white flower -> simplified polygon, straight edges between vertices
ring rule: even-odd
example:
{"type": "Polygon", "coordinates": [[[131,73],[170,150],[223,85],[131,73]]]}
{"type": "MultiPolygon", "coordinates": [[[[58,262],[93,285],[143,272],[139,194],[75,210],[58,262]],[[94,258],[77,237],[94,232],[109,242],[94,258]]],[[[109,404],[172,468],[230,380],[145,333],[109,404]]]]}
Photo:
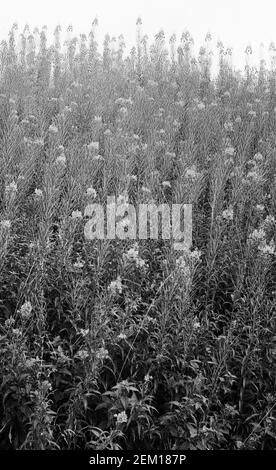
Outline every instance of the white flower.
{"type": "Polygon", "coordinates": [[[165,158],[166,157],[173,159],[177,156],[176,155],[174,152],[168,152],[168,150],[165,154],[165,158]]]}
{"type": "Polygon", "coordinates": [[[205,108],[205,104],[201,102],[199,104],[198,102],[197,108],[200,110],[204,110],[205,108]]]}
{"type": "Polygon", "coordinates": [[[196,248],[192,251],[189,249],[185,249],[182,255],[176,260],[176,264],[180,267],[182,268],[186,268],[187,267],[187,263],[189,260],[192,261],[200,261],[202,254],[202,252],[196,248]]]}
{"type": "Polygon", "coordinates": [[[231,156],[235,155],[235,149],[233,147],[229,146],[227,147],[226,147],[224,152],[225,154],[226,155],[231,156]]]}
{"type": "Polygon", "coordinates": [[[118,424],[127,423],[128,419],[127,415],[125,411],[122,412],[118,414],[113,416],[116,416],[116,423],[118,424]]]}
{"type": "Polygon", "coordinates": [[[225,130],[229,132],[231,132],[235,129],[233,129],[233,125],[232,122],[228,121],[230,122],[225,122],[224,127],[225,130]]]}
{"type": "Polygon", "coordinates": [[[144,378],[144,381],[147,383],[151,381],[153,377],[148,374],[146,374],[144,378]]]}
{"type": "Polygon", "coordinates": [[[64,363],[65,362],[69,362],[70,360],[70,358],[65,355],[61,346],[59,345],[56,352],[58,356],[58,360],[64,363]]]}
{"type": "Polygon", "coordinates": [[[97,194],[96,190],[92,187],[91,187],[87,188],[86,194],[89,196],[93,196],[91,197],[96,198],[97,194]]]}
{"type": "Polygon", "coordinates": [[[187,252],[189,253],[189,257],[191,260],[200,261],[202,254],[202,252],[196,248],[195,250],[187,252]]]}
{"type": "Polygon", "coordinates": [[[115,104],[122,105],[126,102],[125,98],[121,97],[120,97],[115,100],[115,104]]]}
{"type": "Polygon", "coordinates": [[[94,150],[98,152],[99,150],[99,142],[93,141],[89,144],[87,145],[89,146],[87,146],[89,150],[94,150]]]}
{"type": "Polygon", "coordinates": [[[272,226],[276,224],[275,218],[271,215],[267,215],[267,216],[263,222],[263,224],[262,224],[264,228],[270,228],[268,227],[272,226]]]}
{"type": "Polygon", "coordinates": [[[119,109],[120,113],[125,114],[129,113],[128,112],[127,108],[126,107],[122,107],[119,109]]]}
{"type": "Polygon", "coordinates": [[[193,164],[193,166],[187,169],[185,175],[185,177],[192,179],[195,179],[199,177],[200,175],[196,170],[196,168],[193,164]]]}
{"type": "Polygon", "coordinates": [[[275,245],[273,239],[269,244],[263,243],[262,243],[258,246],[258,250],[263,254],[266,255],[273,255],[275,252],[275,245]]]}
{"type": "Polygon", "coordinates": [[[186,257],[182,255],[176,261],[176,265],[179,270],[186,280],[189,280],[191,277],[191,269],[187,261],[186,257]]]}
{"type": "Polygon", "coordinates": [[[105,159],[104,158],[103,156],[98,154],[99,155],[94,155],[93,158],[93,160],[97,161],[101,161],[105,159]]]}
{"type": "Polygon", "coordinates": [[[200,328],[200,326],[201,326],[199,321],[197,320],[199,319],[195,319],[193,323],[193,329],[196,330],[200,328]]]}
{"type": "Polygon", "coordinates": [[[94,118],[94,122],[99,123],[103,122],[102,121],[102,118],[99,116],[95,116],[94,118]]]}
{"type": "Polygon", "coordinates": [[[71,216],[73,220],[74,219],[80,219],[82,218],[82,214],[81,211],[73,211],[71,216]]]}
{"type": "Polygon", "coordinates": [[[80,350],[76,353],[75,357],[80,359],[83,360],[84,360],[89,357],[89,352],[85,349],[81,350],[80,350]]]}
{"type": "Polygon", "coordinates": [[[248,114],[249,116],[255,118],[256,116],[256,112],[252,110],[250,110],[248,114]]]}
{"type": "Polygon", "coordinates": [[[80,329],[80,334],[84,337],[86,337],[89,333],[89,329],[80,329]]]}
{"type": "Polygon", "coordinates": [[[147,194],[151,193],[151,190],[145,186],[141,186],[143,187],[141,189],[143,193],[147,193],[147,194]]]}
{"type": "Polygon", "coordinates": [[[55,125],[51,124],[49,127],[49,133],[50,131],[53,135],[54,134],[58,133],[58,129],[55,125]]]}
{"type": "Polygon", "coordinates": [[[156,169],[152,171],[151,176],[155,178],[159,178],[160,174],[160,172],[156,169]]]}
{"type": "Polygon", "coordinates": [[[36,139],[35,139],[31,142],[35,145],[43,146],[44,145],[44,141],[41,137],[40,139],[38,138],[36,139]]]}
{"type": "Polygon", "coordinates": [[[141,258],[139,256],[139,251],[138,246],[136,243],[133,248],[130,248],[127,252],[123,254],[123,258],[125,262],[135,262],[136,266],[139,268],[145,267],[146,266],[146,262],[141,258]]]}
{"type": "Polygon", "coordinates": [[[136,265],[138,268],[142,268],[147,266],[145,260],[141,259],[142,258],[137,258],[135,261],[136,265]]]}
{"type": "Polygon", "coordinates": [[[151,87],[157,87],[158,85],[159,84],[155,81],[151,79],[148,80],[148,85],[151,87]]]}
{"type": "Polygon", "coordinates": [[[263,155],[259,152],[255,154],[253,158],[254,158],[255,161],[262,161],[263,159],[263,155]]]}
{"type": "Polygon", "coordinates": [[[101,347],[96,353],[96,357],[101,360],[104,360],[109,358],[109,355],[108,350],[103,347],[101,347]]]}
{"type": "Polygon", "coordinates": [[[123,333],[120,333],[117,337],[117,339],[121,340],[125,340],[127,337],[127,335],[123,333]]]}
{"type": "Polygon", "coordinates": [[[123,288],[121,278],[119,275],[118,278],[114,281],[111,282],[108,288],[108,289],[111,293],[112,294],[120,293],[121,295],[123,288]]]}
{"type": "Polygon", "coordinates": [[[138,247],[136,244],[134,247],[129,249],[123,256],[128,259],[135,259],[139,256],[138,253],[138,247]]]}
{"type": "Polygon", "coordinates": [[[66,165],[66,156],[63,154],[62,154],[56,158],[56,163],[61,165],[64,166],[66,165]]]}
{"type": "Polygon", "coordinates": [[[255,207],[257,211],[262,212],[264,211],[264,205],[258,204],[259,205],[255,205],[257,206],[255,207]]]}
{"type": "Polygon", "coordinates": [[[44,380],[44,382],[43,380],[41,384],[43,389],[43,390],[47,391],[48,390],[52,390],[52,386],[50,382],[48,380],[44,380]]]}
{"type": "Polygon", "coordinates": [[[12,181],[11,183],[7,185],[5,189],[7,193],[8,192],[17,192],[17,183],[16,185],[15,181],[12,181]]]}
{"type": "Polygon", "coordinates": [[[163,181],[162,184],[163,187],[169,187],[170,188],[171,187],[171,183],[168,181],[163,181]]]}
{"type": "Polygon", "coordinates": [[[222,214],[222,218],[229,221],[232,220],[233,220],[233,210],[230,206],[229,208],[223,211],[222,214]]]}
{"type": "Polygon", "coordinates": [[[63,110],[63,113],[70,112],[72,112],[72,108],[68,106],[65,106],[63,110]]]}
{"type": "Polygon", "coordinates": [[[38,361],[36,360],[38,359],[32,358],[31,359],[27,359],[25,362],[25,366],[29,369],[30,369],[35,366],[38,361]]]}
{"type": "Polygon", "coordinates": [[[34,192],[36,196],[41,197],[42,197],[43,193],[41,189],[37,189],[37,187],[34,192]]]}
{"type": "Polygon", "coordinates": [[[266,237],[265,231],[262,229],[255,229],[249,236],[249,241],[253,241],[252,242],[256,241],[260,241],[265,240],[265,235],[266,237]]]}
{"type": "Polygon", "coordinates": [[[76,262],[75,262],[73,266],[77,269],[82,269],[84,267],[84,263],[79,260],[76,262]]]}
{"type": "Polygon", "coordinates": [[[22,336],[22,331],[18,328],[14,328],[16,329],[12,329],[12,333],[16,336],[22,336]]]}
{"type": "Polygon", "coordinates": [[[247,174],[247,178],[250,179],[251,179],[256,182],[257,182],[257,183],[261,181],[262,179],[261,175],[259,174],[257,170],[252,170],[254,171],[249,171],[247,174]]]}
{"type": "Polygon", "coordinates": [[[20,314],[23,319],[27,319],[30,318],[32,310],[32,306],[30,302],[28,301],[27,301],[21,306],[20,313],[20,314]]]}
{"type": "Polygon", "coordinates": [[[15,322],[15,319],[11,317],[6,320],[5,321],[5,327],[9,328],[13,326],[15,322]]]}
{"type": "Polygon", "coordinates": [[[2,220],[0,223],[1,227],[3,227],[5,229],[10,229],[11,225],[11,224],[10,220],[5,219],[7,220],[2,220]]]}

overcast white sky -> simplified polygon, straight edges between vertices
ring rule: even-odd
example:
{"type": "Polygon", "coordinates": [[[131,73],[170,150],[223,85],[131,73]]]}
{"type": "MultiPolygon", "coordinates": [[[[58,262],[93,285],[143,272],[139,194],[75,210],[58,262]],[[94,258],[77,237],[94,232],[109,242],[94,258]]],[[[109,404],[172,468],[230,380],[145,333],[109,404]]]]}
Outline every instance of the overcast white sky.
{"type": "Polygon", "coordinates": [[[76,32],[88,33],[93,19],[97,16],[99,20],[99,39],[101,41],[106,31],[112,35],[124,34],[127,45],[131,47],[135,42],[135,23],[138,16],[142,16],[143,24],[143,30],[151,37],[163,28],[168,38],[174,31],[179,38],[185,28],[188,28],[194,37],[197,45],[203,42],[206,33],[209,29],[215,40],[219,38],[227,45],[234,47],[234,61],[240,67],[243,63],[243,53],[246,46],[250,41],[258,56],[259,45],[262,41],[267,47],[271,41],[276,41],[276,0],[133,0],[7,0],[1,3],[0,26],[0,39],[5,39],[11,25],[16,21],[22,28],[27,22],[31,28],[36,26],[40,27],[45,24],[52,30],[58,23],[65,28],[71,23],[76,32]]]}

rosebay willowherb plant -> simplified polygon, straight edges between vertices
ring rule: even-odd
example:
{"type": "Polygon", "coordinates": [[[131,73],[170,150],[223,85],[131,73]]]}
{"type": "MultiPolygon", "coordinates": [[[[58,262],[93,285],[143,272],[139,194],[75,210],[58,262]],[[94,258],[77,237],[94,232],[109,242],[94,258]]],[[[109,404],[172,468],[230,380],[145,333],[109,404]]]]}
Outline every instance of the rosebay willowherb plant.
{"type": "MultiPolygon", "coordinates": [[[[179,41],[173,36],[167,45],[164,31],[159,31],[151,45],[138,20],[136,46],[127,55],[123,38],[105,37],[102,54],[97,41],[97,20],[88,36],[76,36],[70,25],[64,45],[60,27],[56,28],[52,42],[46,29],[30,31],[26,26],[18,42],[16,24],[0,48],[0,449],[172,449],[274,449],[276,444],[275,364],[276,350],[276,272],[275,268],[276,166],[275,127],[276,123],[275,50],[271,48],[272,62],[267,68],[262,60],[259,69],[253,69],[248,61],[244,74],[236,73],[231,64],[231,50],[218,43],[219,69],[216,78],[211,74],[210,34],[196,57],[191,35],[185,31],[179,41]],[[117,237],[87,237],[85,230],[91,217],[88,207],[101,207],[106,211],[111,197],[120,207],[121,233],[129,228],[129,207],[168,207],[186,204],[192,207],[191,244],[176,249],[172,236],[117,237]]],[[[141,222],[146,230],[151,228],[145,216],[141,222]]],[[[157,234],[163,223],[156,214],[157,234]]],[[[107,231],[109,222],[105,219],[102,227],[107,231]]]]}

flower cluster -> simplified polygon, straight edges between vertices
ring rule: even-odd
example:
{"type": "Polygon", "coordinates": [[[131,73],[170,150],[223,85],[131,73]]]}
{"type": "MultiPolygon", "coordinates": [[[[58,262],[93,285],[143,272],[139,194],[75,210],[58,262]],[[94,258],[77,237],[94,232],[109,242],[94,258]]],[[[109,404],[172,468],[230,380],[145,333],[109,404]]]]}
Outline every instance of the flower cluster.
{"type": "Polygon", "coordinates": [[[30,318],[32,313],[32,306],[30,301],[26,301],[21,307],[19,312],[22,318],[22,319],[26,320],[30,318]]]}
{"type": "Polygon", "coordinates": [[[96,198],[97,194],[96,190],[92,187],[88,187],[86,192],[87,196],[92,197],[94,199],[96,198]]]}
{"type": "Polygon", "coordinates": [[[97,359],[102,361],[109,358],[109,354],[107,349],[103,347],[101,347],[96,353],[96,357],[97,359]]]}
{"type": "Polygon", "coordinates": [[[75,211],[73,211],[71,217],[74,220],[78,219],[82,219],[82,212],[77,210],[75,211]]]}
{"type": "Polygon", "coordinates": [[[123,255],[124,262],[131,262],[135,263],[137,268],[142,268],[146,266],[146,261],[139,257],[139,248],[137,244],[136,244],[125,253],[123,255]]]}
{"type": "Polygon", "coordinates": [[[66,166],[66,156],[63,154],[59,155],[56,159],[56,163],[61,166],[64,167],[66,166]]]}
{"type": "Polygon", "coordinates": [[[93,141],[91,143],[87,145],[88,149],[91,151],[98,152],[99,150],[99,142],[93,141]]]}
{"type": "Polygon", "coordinates": [[[43,193],[41,189],[37,189],[37,187],[34,192],[35,196],[40,197],[44,196],[43,195],[43,193]]]}
{"type": "Polygon", "coordinates": [[[269,244],[268,242],[267,244],[266,237],[266,233],[263,227],[259,228],[261,229],[255,229],[250,235],[248,239],[249,244],[256,244],[259,252],[264,255],[271,255],[275,254],[275,244],[273,240],[270,240],[269,244]]]}
{"type": "Polygon", "coordinates": [[[78,351],[75,356],[77,358],[83,360],[87,359],[89,357],[89,353],[86,349],[82,349],[78,351]]]}
{"type": "Polygon", "coordinates": [[[186,178],[194,180],[194,179],[198,179],[200,177],[200,173],[197,172],[196,169],[195,165],[192,165],[191,167],[186,170],[185,175],[186,178]]]}
{"type": "Polygon", "coordinates": [[[7,219],[2,220],[0,222],[0,226],[4,229],[8,229],[6,230],[10,229],[11,225],[11,221],[7,219]]]}
{"type": "Polygon", "coordinates": [[[57,126],[56,126],[53,124],[52,123],[49,127],[49,132],[53,134],[57,134],[58,133],[58,129],[57,126]]]}
{"type": "Polygon", "coordinates": [[[17,192],[17,183],[16,185],[15,181],[13,181],[7,185],[5,189],[7,193],[13,193],[17,192]]]}
{"type": "Polygon", "coordinates": [[[228,208],[222,212],[222,218],[228,221],[234,220],[233,219],[233,209],[234,208],[230,207],[228,208]]]}
{"type": "Polygon", "coordinates": [[[231,157],[235,155],[235,149],[231,146],[227,146],[229,147],[226,147],[224,151],[225,155],[229,156],[231,157]]]}
{"type": "Polygon", "coordinates": [[[121,294],[123,289],[122,281],[120,276],[119,275],[115,281],[111,281],[110,285],[108,287],[109,292],[113,295],[116,295],[117,293],[121,294]]]}
{"type": "Polygon", "coordinates": [[[127,423],[128,419],[127,415],[125,411],[121,412],[117,414],[114,414],[114,417],[116,417],[116,423],[119,424],[127,423]]]}

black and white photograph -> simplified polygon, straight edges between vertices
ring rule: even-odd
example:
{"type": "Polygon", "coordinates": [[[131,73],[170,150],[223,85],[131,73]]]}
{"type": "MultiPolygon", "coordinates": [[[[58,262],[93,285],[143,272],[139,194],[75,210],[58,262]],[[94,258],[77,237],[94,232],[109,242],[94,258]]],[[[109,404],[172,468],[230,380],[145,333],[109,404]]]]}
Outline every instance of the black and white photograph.
{"type": "Polygon", "coordinates": [[[276,1],[172,0],[44,0],[11,0],[1,4],[0,31],[0,461],[9,455],[24,459],[61,459],[64,454],[80,468],[102,467],[116,468],[137,465],[185,466],[201,455],[211,464],[217,458],[232,461],[276,450],[276,24],[276,1]],[[82,465],[73,455],[86,455],[82,465]]]}

